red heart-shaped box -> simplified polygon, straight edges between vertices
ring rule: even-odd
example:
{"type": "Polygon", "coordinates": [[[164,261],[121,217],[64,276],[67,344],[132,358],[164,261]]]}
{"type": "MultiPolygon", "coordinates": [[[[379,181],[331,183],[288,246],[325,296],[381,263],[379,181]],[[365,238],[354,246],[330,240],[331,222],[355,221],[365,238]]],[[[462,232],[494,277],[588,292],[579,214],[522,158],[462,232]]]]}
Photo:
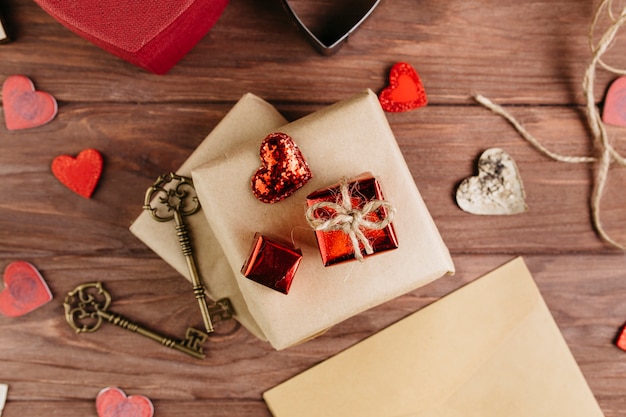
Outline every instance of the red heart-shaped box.
{"type": "Polygon", "coordinates": [[[217,22],[229,0],[138,0],[123,2],[116,0],[34,0],[38,5],[67,28],[109,52],[142,68],[157,74],[164,74],[180,60],[211,28],[217,22]]]}

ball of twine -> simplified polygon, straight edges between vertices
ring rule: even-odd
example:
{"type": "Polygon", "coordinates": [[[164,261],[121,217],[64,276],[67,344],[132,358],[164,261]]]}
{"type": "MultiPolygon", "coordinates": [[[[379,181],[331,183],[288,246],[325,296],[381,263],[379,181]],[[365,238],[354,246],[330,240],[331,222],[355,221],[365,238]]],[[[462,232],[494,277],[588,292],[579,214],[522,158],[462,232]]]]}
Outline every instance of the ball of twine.
{"type": "Polygon", "coordinates": [[[594,101],[594,87],[597,67],[600,66],[606,70],[619,75],[626,75],[626,69],[619,69],[606,64],[601,58],[613,45],[617,34],[626,21],[626,7],[622,8],[617,15],[613,10],[613,0],[603,0],[596,10],[589,31],[589,43],[592,54],[592,58],[585,72],[582,84],[582,88],[586,101],[586,117],[599,156],[572,156],[562,155],[551,151],[544,146],[531,134],[508,112],[501,106],[494,103],[482,95],[476,94],[472,97],[479,103],[505,119],[515,128],[522,137],[543,154],[554,160],[569,163],[597,163],[597,168],[590,205],[593,224],[599,236],[606,242],[622,250],[626,250],[626,244],[616,241],[604,230],[601,220],[601,201],[607,181],[611,164],[616,163],[621,166],[626,166],[626,159],[613,147],[601,118],[600,112],[594,101]],[[611,23],[595,44],[594,37],[600,17],[606,13],[611,23]]]}
{"type": "Polygon", "coordinates": [[[381,230],[388,226],[392,221],[396,211],[392,204],[384,200],[374,199],[369,201],[360,208],[353,206],[348,178],[342,178],[339,185],[340,197],[335,201],[322,201],[314,204],[307,209],[305,216],[308,223],[315,231],[340,231],[348,235],[353,246],[355,258],[362,262],[363,256],[360,248],[362,244],[366,254],[370,255],[375,252],[365,233],[368,230],[381,230]],[[372,215],[382,210],[384,214],[379,221],[367,220],[372,215]]]}

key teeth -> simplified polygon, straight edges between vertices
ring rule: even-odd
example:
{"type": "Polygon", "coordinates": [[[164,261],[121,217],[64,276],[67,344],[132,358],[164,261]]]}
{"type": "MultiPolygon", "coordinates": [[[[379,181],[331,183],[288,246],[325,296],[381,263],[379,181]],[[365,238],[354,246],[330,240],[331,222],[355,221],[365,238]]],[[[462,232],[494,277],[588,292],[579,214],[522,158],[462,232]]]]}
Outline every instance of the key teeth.
{"type": "Polygon", "coordinates": [[[223,298],[216,301],[209,309],[210,314],[213,322],[217,322],[229,320],[233,318],[235,314],[235,312],[231,302],[229,298],[223,298]]]}
{"type": "Polygon", "coordinates": [[[186,332],[185,339],[182,344],[186,347],[195,351],[202,354],[203,352],[202,344],[206,342],[208,338],[208,334],[197,329],[189,327],[186,332]]]}

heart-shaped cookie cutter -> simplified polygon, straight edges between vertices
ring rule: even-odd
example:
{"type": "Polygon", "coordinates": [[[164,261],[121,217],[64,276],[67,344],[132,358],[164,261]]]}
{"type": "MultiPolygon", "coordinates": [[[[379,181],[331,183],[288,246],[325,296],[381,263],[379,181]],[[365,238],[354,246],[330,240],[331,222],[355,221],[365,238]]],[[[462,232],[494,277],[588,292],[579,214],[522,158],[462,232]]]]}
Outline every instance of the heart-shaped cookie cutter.
{"type": "Polygon", "coordinates": [[[0,15],[0,44],[4,43],[8,43],[10,40],[4,19],[1,13],[0,15]]]}
{"type": "Polygon", "coordinates": [[[353,0],[327,3],[332,6],[332,13],[324,13],[324,23],[320,24],[319,16],[322,14],[318,12],[320,8],[319,4],[313,4],[318,2],[309,2],[311,5],[307,11],[306,16],[310,17],[311,15],[308,10],[316,10],[314,18],[316,26],[321,26],[320,28],[312,29],[304,22],[304,17],[299,16],[294,9],[292,3],[299,3],[295,1],[281,0],[285,9],[291,16],[297,25],[303,32],[309,41],[318,52],[323,55],[328,56],[336,53],[349,37],[371,14],[382,0],[353,0]]]}

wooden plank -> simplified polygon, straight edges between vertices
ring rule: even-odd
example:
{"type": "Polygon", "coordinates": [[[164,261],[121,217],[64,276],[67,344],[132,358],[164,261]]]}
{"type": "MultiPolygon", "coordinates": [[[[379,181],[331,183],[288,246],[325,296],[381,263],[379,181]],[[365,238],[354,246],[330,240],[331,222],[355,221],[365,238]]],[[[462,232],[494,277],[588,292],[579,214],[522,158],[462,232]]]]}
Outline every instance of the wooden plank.
{"type": "MultiPolygon", "coordinates": [[[[0,269],[15,259],[29,260],[41,270],[55,297],[51,303],[21,318],[0,317],[0,382],[11,385],[3,417],[33,415],[96,416],[94,397],[101,388],[118,385],[130,394],[143,394],[154,400],[157,416],[270,416],[261,398],[262,392],[383,329],[520,254],[524,257],[555,319],[607,417],[621,416],[626,405],[624,353],[611,343],[626,319],[623,253],[601,242],[592,226],[589,205],[596,173],[594,164],[555,163],[524,142],[508,123],[475,103],[469,96],[477,91],[506,106],[549,150],[568,155],[593,155],[595,150],[585,120],[581,81],[590,56],[586,33],[597,1],[527,0],[507,4],[486,0],[437,2],[385,1],[334,57],[321,57],[307,43],[277,2],[232,0],[216,26],[167,76],[156,76],[120,60],[65,29],[30,0],[6,0],[1,9],[10,26],[12,42],[1,46],[0,79],[16,73],[30,75],[38,88],[54,94],[59,101],[59,116],[50,124],[30,131],[10,132],[0,123],[0,269]],[[387,116],[417,185],[454,258],[458,272],[350,319],[311,341],[278,353],[235,323],[220,327],[206,344],[207,358],[200,361],[109,325],[95,334],[75,335],[63,319],[62,297],[79,283],[102,280],[115,298],[114,310],[166,335],[180,336],[186,327],[203,324],[188,283],[127,230],[141,210],[144,191],[158,175],[178,168],[244,92],[252,92],[271,102],[291,121],[367,88],[380,92],[393,62],[410,62],[419,71],[431,101],[427,108],[387,116]],[[516,160],[526,189],[529,212],[518,216],[485,217],[466,214],[455,205],[454,194],[458,182],[475,173],[475,160],[485,148],[502,147],[516,160]],[[59,154],[75,154],[89,146],[100,150],[105,158],[105,171],[93,198],[86,200],[65,189],[50,173],[50,162],[59,154]]],[[[622,192],[626,173],[615,165],[611,170],[601,208],[602,222],[611,236],[626,244],[626,195],[622,192]]],[[[593,99],[600,105],[613,74],[599,69],[593,99]]],[[[626,68],[622,33],[606,61],[626,68]]],[[[623,129],[610,127],[610,139],[620,152],[626,151],[623,129]]]]}
{"type": "MultiPolygon", "coordinates": [[[[270,417],[271,415],[262,401],[228,401],[218,400],[202,401],[198,400],[193,402],[159,401],[153,402],[155,407],[155,415],[166,417],[179,415],[183,413],[191,415],[206,415],[208,411],[212,416],[221,417],[237,416],[246,417],[270,417]]],[[[26,415],[39,416],[62,411],[64,417],[75,417],[96,416],[95,402],[87,401],[39,401],[35,402],[12,402],[3,416],[22,416],[26,415]]]]}
{"type": "MultiPolygon", "coordinates": [[[[49,254],[59,250],[81,253],[144,251],[144,246],[128,232],[128,227],[141,211],[145,191],[158,175],[177,169],[193,150],[228,111],[231,105],[149,105],[74,104],[62,106],[58,119],[37,131],[9,132],[0,127],[0,133],[6,138],[0,158],[0,194],[12,197],[0,200],[0,208],[7,214],[0,218],[0,236],[11,245],[5,249],[8,253],[28,255],[49,254]],[[91,199],[85,199],[71,192],[57,181],[50,172],[50,162],[59,154],[75,155],[88,146],[96,148],[104,155],[105,165],[100,183],[91,199]]],[[[451,107],[430,106],[411,113],[389,115],[390,123],[420,191],[446,242],[453,252],[532,252],[559,253],[569,251],[611,251],[611,247],[601,242],[592,228],[589,205],[594,173],[593,165],[558,163],[542,155],[527,143],[502,119],[481,107],[451,107]],[[529,212],[514,216],[478,216],[465,213],[457,207],[454,197],[456,186],[466,177],[476,175],[475,159],[488,147],[501,147],[516,160],[526,189],[529,212]]],[[[580,109],[565,107],[515,108],[511,110],[550,149],[566,155],[592,155],[591,141],[581,118],[580,109]]],[[[619,189],[626,173],[613,168],[602,204],[602,216],[606,229],[616,238],[626,243],[626,231],[621,227],[626,219],[626,197],[619,189]]],[[[283,109],[290,117],[310,113],[322,106],[290,106],[283,109]]],[[[619,149],[625,147],[623,139],[615,142],[619,149]]]]}
{"type": "MultiPolygon", "coordinates": [[[[109,326],[93,334],[75,335],[64,321],[61,305],[63,291],[84,280],[105,279],[114,298],[116,311],[142,321],[163,332],[201,322],[193,299],[177,277],[157,261],[148,262],[143,258],[100,256],[94,259],[53,257],[38,261],[55,295],[53,302],[29,315],[15,319],[0,317],[0,381],[10,384],[9,399],[4,417],[22,416],[25,409],[40,410],[47,402],[55,413],[73,415],[73,406],[86,411],[85,402],[92,400],[100,388],[111,385],[120,386],[129,392],[146,395],[160,407],[159,415],[176,415],[175,411],[192,411],[207,402],[214,402],[234,411],[248,408],[265,416],[258,402],[263,391],[333,355],[462,286],[511,259],[511,255],[459,255],[454,257],[457,270],[456,276],[444,278],[335,326],[324,335],[302,345],[278,352],[252,336],[243,327],[225,329],[206,344],[208,356],[204,361],[189,358],[141,337],[109,326]]],[[[592,259],[573,254],[555,257],[550,255],[529,255],[525,259],[572,352],[608,417],[621,416],[615,405],[622,404],[626,370],[622,351],[611,344],[616,332],[626,319],[626,308],[622,302],[624,259],[621,255],[598,256],[592,259]]],[[[206,415],[221,415],[224,411],[212,410],[206,415]]]]}
{"type": "MultiPolygon", "coordinates": [[[[387,74],[392,64],[399,61],[411,62],[421,75],[432,103],[471,103],[470,95],[477,91],[504,102],[528,104],[585,103],[580,86],[587,65],[591,58],[587,37],[595,2],[560,0],[503,4],[487,0],[416,3],[411,0],[383,2],[337,54],[331,57],[319,56],[305,40],[278,2],[231,1],[221,18],[204,39],[167,76],[157,76],[135,67],[105,52],[61,26],[32,2],[21,0],[7,1],[7,16],[16,26],[15,42],[3,46],[3,52],[13,56],[0,67],[0,77],[22,72],[34,78],[38,86],[51,92],[62,101],[167,102],[193,101],[232,102],[249,90],[274,102],[331,103],[368,87],[378,92],[385,86],[387,74]]],[[[595,98],[600,101],[607,85],[615,76],[599,70],[595,98]]],[[[606,58],[615,66],[626,66],[626,57],[617,49],[606,58]]]]}

